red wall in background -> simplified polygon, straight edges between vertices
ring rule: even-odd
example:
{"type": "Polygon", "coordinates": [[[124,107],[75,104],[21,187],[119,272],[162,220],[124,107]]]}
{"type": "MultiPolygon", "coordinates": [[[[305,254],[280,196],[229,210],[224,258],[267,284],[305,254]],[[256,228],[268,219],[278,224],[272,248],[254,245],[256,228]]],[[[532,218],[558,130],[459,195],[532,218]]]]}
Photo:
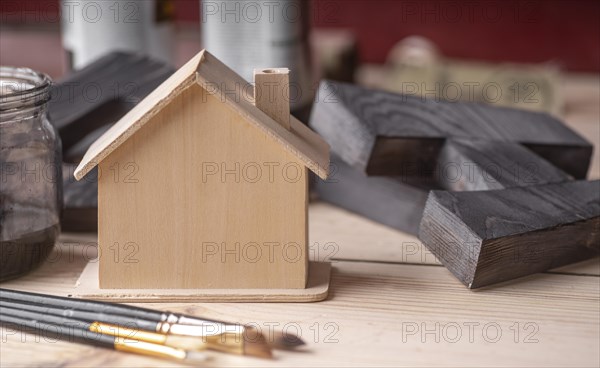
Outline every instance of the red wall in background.
{"type": "MultiPolygon", "coordinates": [[[[389,50],[397,41],[409,35],[422,35],[434,41],[446,56],[496,61],[538,62],[554,61],[567,69],[585,71],[600,71],[600,2],[580,0],[522,0],[491,0],[487,1],[473,0],[440,1],[435,0],[313,0],[311,16],[315,26],[321,28],[346,28],[354,31],[358,41],[362,62],[383,62],[389,50]]],[[[14,15],[14,8],[47,11],[45,18],[52,20],[52,12],[56,12],[58,0],[1,0],[0,5],[2,23],[43,21],[43,19],[32,19],[36,14],[14,15]]],[[[200,8],[198,0],[174,0],[176,19],[181,22],[199,22],[200,8]]]]}
{"type": "Polygon", "coordinates": [[[318,20],[317,25],[323,27],[339,26],[352,28],[356,31],[363,58],[368,61],[383,61],[389,49],[400,39],[409,35],[416,34],[430,38],[440,47],[443,54],[455,57],[474,58],[498,61],[540,62],[554,60],[566,68],[576,70],[600,70],[600,1],[508,1],[504,0],[490,1],[376,1],[335,1],[324,0],[316,2],[317,9],[323,3],[335,3],[339,10],[332,25],[318,20]]]}

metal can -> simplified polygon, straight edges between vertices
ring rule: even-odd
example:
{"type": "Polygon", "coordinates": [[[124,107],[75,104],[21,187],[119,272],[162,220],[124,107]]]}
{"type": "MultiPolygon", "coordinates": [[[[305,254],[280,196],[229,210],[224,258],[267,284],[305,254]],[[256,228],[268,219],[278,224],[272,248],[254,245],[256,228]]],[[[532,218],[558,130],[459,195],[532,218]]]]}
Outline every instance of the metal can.
{"type": "Polygon", "coordinates": [[[289,98],[292,110],[297,111],[311,104],[314,93],[311,87],[311,60],[308,43],[309,21],[308,1],[298,0],[254,1],[223,1],[201,0],[201,35],[203,47],[225,63],[249,82],[253,82],[253,70],[257,68],[290,68],[289,98]]]}

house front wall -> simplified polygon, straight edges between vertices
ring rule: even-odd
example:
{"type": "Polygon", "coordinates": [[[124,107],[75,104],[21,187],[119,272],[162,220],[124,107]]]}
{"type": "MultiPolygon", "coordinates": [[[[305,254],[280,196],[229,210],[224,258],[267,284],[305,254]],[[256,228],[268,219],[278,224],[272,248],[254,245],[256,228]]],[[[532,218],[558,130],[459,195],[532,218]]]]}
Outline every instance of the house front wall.
{"type": "Polygon", "coordinates": [[[217,96],[210,95],[196,84],[185,91],[99,164],[99,220],[100,288],[305,288],[307,275],[307,221],[308,171],[300,161],[277,144],[262,131],[248,122],[217,96]]]}

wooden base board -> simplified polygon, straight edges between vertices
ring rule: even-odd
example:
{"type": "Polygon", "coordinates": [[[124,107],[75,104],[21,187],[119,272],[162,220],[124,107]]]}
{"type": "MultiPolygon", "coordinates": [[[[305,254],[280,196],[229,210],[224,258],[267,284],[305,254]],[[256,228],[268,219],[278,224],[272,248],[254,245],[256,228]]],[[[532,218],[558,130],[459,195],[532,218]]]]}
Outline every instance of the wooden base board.
{"type": "Polygon", "coordinates": [[[324,300],[328,295],[330,280],[331,264],[327,262],[309,262],[309,277],[306,289],[100,289],[98,278],[99,264],[96,260],[87,264],[77,282],[73,297],[90,299],[102,301],[135,302],[139,303],[150,302],[315,302],[324,300]]]}

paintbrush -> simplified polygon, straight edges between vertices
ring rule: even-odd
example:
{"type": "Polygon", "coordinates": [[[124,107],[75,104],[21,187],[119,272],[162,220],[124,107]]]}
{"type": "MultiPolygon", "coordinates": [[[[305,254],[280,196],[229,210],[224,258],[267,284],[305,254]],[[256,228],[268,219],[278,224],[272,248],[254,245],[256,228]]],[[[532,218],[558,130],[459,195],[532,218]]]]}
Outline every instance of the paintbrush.
{"type": "MultiPolygon", "coordinates": [[[[261,333],[253,327],[213,320],[198,318],[194,316],[160,311],[127,305],[47,295],[4,289],[0,288],[0,299],[9,299],[28,303],[32,303],[72,310],[91,311],[132,317],[163,324],[163,327],[179,325],[204,326],[204,330],[218,330],[235,331],[241,329],[249,338],[257,339],[261,333]]],[[[276,349],[291,349],[305,344],[300,338],[290,333],[285,333],[281,331],[273,331],[266,343],[276,349]]],[[[170,333],[191,334],[198,337],[198,331],[203,331],[196,328],[171,328],[170,333]]],[[[153,330],[160,331],[162,327],[157,325],[153,330]]]]}
{"type": "Polygon", "coordinates": [[[114,336],[91,332],[90,330],[76,323],[68,325],[57,325],[34,319],[19,316],[18,310],[15,315],[6,313],[4,308],[0,314],[0,323],[7,327],[13,327],[27,332],[36,331],[37,334],[46,334],[69,341],[76,341],[83,344],[107,348],[119,351],[133,353],[148,356],[170,359],[192,364],[197,364],[205,361],[209,358],[206,354],[195,351],[190,351],[157,344],[140,341],[128,337],[114,336]]]}
{"type": "Polygon", "coordinates": [[[33,308],[27,308],[30,306],[17,303],[13,303],[0,300],[0,313],[24,318],[33,319],[47,323],[63,326],[75,325],[79,327],[93,332],[136,340],[188,350],[204,350],[208,348],[209,344],[196,337],[171,335],[167,335],[144,330],[137,327],[135,323],[129,322],[125,319],[120,321],[120,324],[112,323],[105,323],[87,318],[79,318],[75,315],[65,316],[47,313],[47,308],[40,306],[33,308]]]}
{"type": "Polygon", "coordinates": [[[4,289],[0,288],[0,299],[7,299],[19,302],[45,305],[66,310],[87,311],[109,315],[118,315],[148,321],[155,325],[149,330],[164,333],[191,336],[210,336],[213,340],[218,336],[228,344],[221,344],[222,351],[262,356],[267,349],[262,345],[267,344],[273,348],[284,349],[291,349],[305,344],[302,340],[293,334],[276,331],[269,335],[268,342],[259,330],[253,327],[219,321],[203,319],[188,315],[165,312],[144,308],[118,304],[40,294],[4,289]]]}
{"type": "Polygon", "coordinates": [[[92,323],[92,327],[98,332],[109,331],[116,325],[120,332],[128,329],[124,336],[130,336],[134,331],[140,340],[169,345],[181,348],[192,348],[197,344],[202,344],[212,350],[243,355],[250,355],[265,358],[271,358],[271,351],[261,335],[252,336],[242,336],[243,332],[239,327],[224,331],[221,325],[216,326],[179,326],[166,323],[160,323],[161,331],[156,331],[157,323],[139,318],[96,312],[50,307],[37,304],[32,304],[8,299],[0,298],[0,308],[9,308],[57,318],[67,318],[92,323]],[[178,329],[191,330],[186,334],[174,334],[169,331],[178,329]]]}

